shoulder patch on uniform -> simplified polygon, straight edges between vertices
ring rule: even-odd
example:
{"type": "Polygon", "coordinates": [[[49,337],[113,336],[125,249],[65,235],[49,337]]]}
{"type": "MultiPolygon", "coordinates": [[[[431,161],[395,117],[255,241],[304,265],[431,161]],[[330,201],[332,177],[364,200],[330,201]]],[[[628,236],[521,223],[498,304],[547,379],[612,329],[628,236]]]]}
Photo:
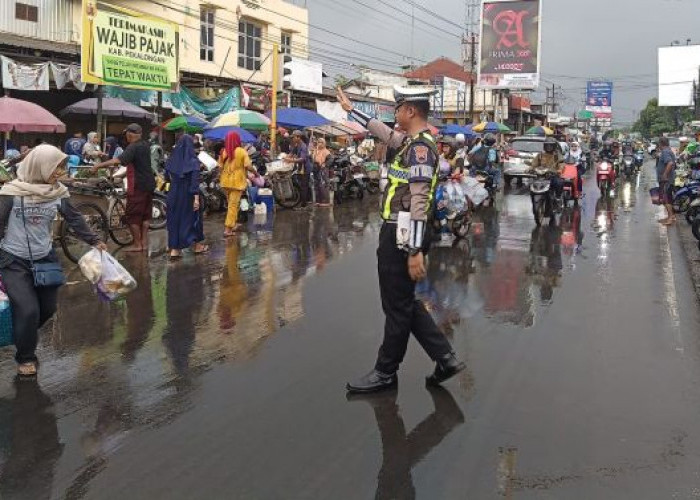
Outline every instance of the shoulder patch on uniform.
{"type": "Polygon", "coordinates": [[[416,162],[419,163],[427,163],[430,151],[429,147],[422,145],[414,145],[412,149],[414,153],[416,162]]]}

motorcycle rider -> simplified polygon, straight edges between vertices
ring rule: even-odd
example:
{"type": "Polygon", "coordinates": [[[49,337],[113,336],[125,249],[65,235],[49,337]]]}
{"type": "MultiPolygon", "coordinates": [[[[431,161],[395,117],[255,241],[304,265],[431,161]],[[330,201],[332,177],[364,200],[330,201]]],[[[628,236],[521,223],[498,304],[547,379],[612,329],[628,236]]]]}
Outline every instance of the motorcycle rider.
{"type": "Polygon", "coordinates": [[[467,144],[465,134],[460,133],[455,136],[456,147],[455,160],[454,171],[457,173],[463,173],[467,164],[467,160],[469,149],[467,144]]]}
{"type": "Polygon", "coordinates": [[[551,178],[551,186],[557,198],[561,197],[564,183],[560,176],[563,168],[563,159],[558,149],[557,141],[551,137],[547,137],[543,145],[544,151],[536,156],[532,162],[531,171],[538,169],[546,169],[554,174],[551,178]]]}
{"type": "Polygon", "coordinates": [[[483,171],[490,175],[493,179],[493,187],[497,190],[500,183],[500,154],[495,146],[496,142],[496,138],[494,134],[488,133],[484,137],[480,145],[476,146],[470,153],[471,174],[475,175],[476,171],[483,171]]]}
{"type": "Polygon", "coordinates": [[[583,163],[583,152],[578,142],[572,141],[570,145],[570,149],[568,157],[566,160],[566,164],[575,164],[577,172],[576,175],[576,185],[574,194],[576,198],[580,198],[583,191],[583,179],[582,177],[586,170],[585,166],[583,163]]]}
{"type": "MultiPolygon", "coordinates": [[[[619,157],[614,148],[614,142],[611,140],[606,140],[604,143],[603,148],[599,156],[599,162],[608,162],[612,166],[614,166],[619,157]]],[[[616,178],[617,173],[614,167],[611,172],[612,177],[610,181],[614,183],[616,178]]]]}

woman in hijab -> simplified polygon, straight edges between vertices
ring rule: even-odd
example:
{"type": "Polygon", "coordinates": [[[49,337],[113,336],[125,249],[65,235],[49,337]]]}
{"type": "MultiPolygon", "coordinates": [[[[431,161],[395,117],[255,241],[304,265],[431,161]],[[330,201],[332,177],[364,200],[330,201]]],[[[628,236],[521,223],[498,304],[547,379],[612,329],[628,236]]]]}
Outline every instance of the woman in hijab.
{"type": "Polygon", "coordinates": [[[202,215],[200,211],[199,186],[200,182],[200,163],[196,156],[193,138],[184,133],[178,140],[165,167],[166,178],[170,183],[170,189],[167,196],[168,215],[167,220],[168,244],[171,259],[181,258],[183,249],[194,245],[193,253],[198,254],[208,251],[209,247],[202,243],[204,239],[202,215]]]}
{"type": "Polygon", "coordinates": [[[329,184],[329,170],[332,159],[330,150],[327,149],[325,138],[319,138],[316,142],[316,148],[313,155],[314,178],[317,206],[322,207],[330,207],[330,199],[328,186],[329,184]]]}
{"type": "Polygon", "coordinates": [[[241,145],[240,136],[235,132],[229,132],[226,136],[224,149],[221,152],[218,162],[221,169],[220,184],[227,194],[228,202],[228,208],[225,223],[224,237],[231,236],[242,228],[238,223],[238,215],[241,197],[243,192],[248,187],[246,172],[256,173],[249,156],[246,151],[241,145]]]}
{"type": "Polygon", "coordinates": [[[90,162],[96,161],[99,162],[102,158],[106,158],[106,154],[100,151],[99,140],[99,135],[95,132],[89,132],[87,141],[83,147],[83,151],[82,151],[84,160],[90,162]]]}
{"type": "Polygon", "coordinates": [[[5,184],[0,191],[0,276],[10,298],[18,375],[23,376],[36,376],[38,363],[35,352],[38,340],[38,330],[55,313],[58,287],[35,287],[30,259],[37,263],[58,263],[58,258],[52,247],[53,240],[52,231],[54,220],[59,212],[78,238],[103,251],[107,247],[89,227],[79,212],[70,204],[68,189],[57,180],[65,174],[67,155],[55,147],[47,144],[42,144],[31,150],[18,168],[17,179],[5,184]]]}

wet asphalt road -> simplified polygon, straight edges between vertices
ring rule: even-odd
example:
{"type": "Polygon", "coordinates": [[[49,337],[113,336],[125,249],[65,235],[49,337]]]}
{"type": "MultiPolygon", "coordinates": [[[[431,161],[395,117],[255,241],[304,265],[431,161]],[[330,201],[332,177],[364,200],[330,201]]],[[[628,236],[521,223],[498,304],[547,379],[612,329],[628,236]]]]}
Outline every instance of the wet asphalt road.
{"type": "Polygon", "coordinates": [[[344,383],[371,368],[381,336],[382,317],[378,297],[374,253],[380,224],[372,199],[310,214],[281,212],[271,224],[251,224],[251,232],[225,244],[216,218],[207,228],[213,243],[212,253],[171,263],[164,257],[121,256],[141,286],[122,303],[100,304],[76,271],[61,294],[58,316],[42,335],[40,383],[13,381],[14,366],[8,349],[0,353],[0,494],[1,498],[197,499],[584,499],[603,498],[644,499],[697,498],[700,494],[700,353],[697,303],[675,229],[660,227],[647,195],[648,175],[622,187],[616,200],[600,201],[589,179],[582,209],[568,212],[559,225],[537,229],[533,223],[526,188],[512,187],[494,209],[484,210],[469,242],[432,250],[428,281],[419,285],[421,295],[469,368],[441,389],[428,391],[422,382],[433,366],[413,339],[401,370],[398,392],[357,399],[346,399],[344,383]]]}

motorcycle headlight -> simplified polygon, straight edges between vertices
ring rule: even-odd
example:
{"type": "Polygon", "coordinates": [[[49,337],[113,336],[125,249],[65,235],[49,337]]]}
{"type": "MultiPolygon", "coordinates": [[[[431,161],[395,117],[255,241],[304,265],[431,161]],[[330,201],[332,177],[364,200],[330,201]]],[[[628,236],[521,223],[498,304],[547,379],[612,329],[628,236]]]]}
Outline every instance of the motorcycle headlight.
{"type": "Polygon", "coordinates": [[[604,172],[609,170],[609,165],[606,163],[600,165],[599,169],[604,172]]]}

